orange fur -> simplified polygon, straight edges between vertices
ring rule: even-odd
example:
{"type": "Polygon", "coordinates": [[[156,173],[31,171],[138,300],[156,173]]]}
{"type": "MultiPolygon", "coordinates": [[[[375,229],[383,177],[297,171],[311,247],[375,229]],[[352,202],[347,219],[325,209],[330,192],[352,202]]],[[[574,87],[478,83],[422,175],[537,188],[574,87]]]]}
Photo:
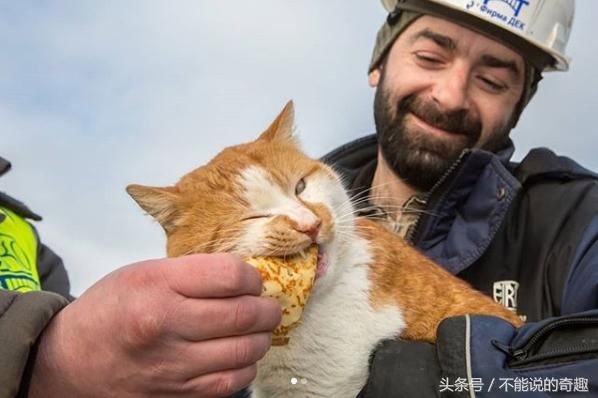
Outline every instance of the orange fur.
{"type": "Polygon", "coordinates": [[[406,327],[401,336],[407,339],[435,342],[436,330],[441,321],[449,317],[468,314],[489,315],[500,317],[519,327],[523,323],[515,313],[498,304],[460,279],[454,276],[424,256],[399,237],[391,233],[375,222],[364,218],[358,218],[357,223],[359,234],[370,242],[374,253],[374,260],[371,266],[370,278],[374,287],[370,299],[373,307],[377,308],[394,304],[399,306],[403,311],[406,327]]]}

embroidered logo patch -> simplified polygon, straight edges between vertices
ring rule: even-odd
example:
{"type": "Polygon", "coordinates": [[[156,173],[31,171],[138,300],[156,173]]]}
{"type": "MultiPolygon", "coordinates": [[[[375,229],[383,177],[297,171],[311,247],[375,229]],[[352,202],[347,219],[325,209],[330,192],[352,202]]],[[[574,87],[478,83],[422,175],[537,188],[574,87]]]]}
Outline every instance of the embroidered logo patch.
{"type": "MultiPolygon", "coordinates": [[[[502,305],[517,314],[517,295],[519,287],[520,286],[518,282],[513,280],[503,280],[494,282],[493,287],[493,299],[498,303],[502,305]]],[[[519,315],[522,320],[526,320],[526,315],[519,315]]]]}

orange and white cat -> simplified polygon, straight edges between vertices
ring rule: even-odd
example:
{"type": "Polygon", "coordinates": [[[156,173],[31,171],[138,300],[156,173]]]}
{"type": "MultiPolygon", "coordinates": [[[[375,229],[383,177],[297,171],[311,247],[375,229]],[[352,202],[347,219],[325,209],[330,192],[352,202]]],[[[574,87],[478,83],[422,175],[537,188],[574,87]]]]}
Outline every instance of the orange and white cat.
{"type": "Polygon", "coordinates": [[[301,153],[293,133],[293,105],[289,103],[268,129],[256,141],[227,148],[208,163],[184,176],[175,186],[163,188],[130,185],[127,190],[140,206],[160,222],[167,234],[167,250],[169,257],[201,252],[230,252],[242,255],[284,255],[300,252],[315,242],[320,247],[316,280],[299,325],[290,332],[288,346],[272,347],[258,365],[258,375],[252,386],[252,398],[279,397],[355,397],[365,383],[368,375],[368,358],[379,341],[397,337],[433,342],[438,324],[447,317],[472,313],[499,316],[518,326],[521,322],[515,314],[495,303],[423,256],[401,239],[369,219],[356,217],[352,203],[337,174],[328,166],[301,153]]]}

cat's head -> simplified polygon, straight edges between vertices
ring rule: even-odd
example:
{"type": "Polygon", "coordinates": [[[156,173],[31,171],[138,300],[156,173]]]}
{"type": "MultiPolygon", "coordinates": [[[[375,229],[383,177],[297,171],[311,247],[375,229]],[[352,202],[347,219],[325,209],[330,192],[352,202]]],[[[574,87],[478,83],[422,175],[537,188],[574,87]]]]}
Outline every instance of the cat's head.
{"type": "Polygon", "coordinates": [[[334,273],[339,252],[348,241],[354,224],[352,206],[339,178],[329,166],[308,157],[301,151],[293,134],[294,105],[290,101],[270,126],[253,142],[226,148],[208,163],[183,176],[176,185],[169,187],[128,186],[127,191],[139,205],[162,225],[167,235],[167,252],[170,257],[194,253],[231,252],[241,256],[256,255],[287,255],[303,251],[313,243],[319,244],[318,276],[334,273]]]}

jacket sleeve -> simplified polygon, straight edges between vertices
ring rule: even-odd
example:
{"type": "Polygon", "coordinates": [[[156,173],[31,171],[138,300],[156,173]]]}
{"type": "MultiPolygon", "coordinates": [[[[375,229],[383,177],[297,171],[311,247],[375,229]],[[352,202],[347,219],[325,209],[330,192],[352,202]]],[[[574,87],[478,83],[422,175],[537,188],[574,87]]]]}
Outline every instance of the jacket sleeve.
{"type": "Polygon", "coordinates": [[[585,231],[581,242],[576,249],[574,264],[569,274],[562,298],[561,308],[563,313],[573,313],[598,308],[598,213],[592,219],[585,231]]]}
{"type": "Polygon", "coordinates": [[[57,294],[49,292],[33,292],[21,293],[12,291],[0,290],[0,335],[2,339],[0,346],[0,361],[1,365],[0,380],[0,398],[15,397],[20,389],[22,383],[26,384],[28,380],[28,373],[33,362],[35,350],[35,343],[42,331],[53,316],[68,303],[67,299],[57,294]]]}
{"type": "Polygon", "coordinates": [[[501,319],[483,316],[465,316],[446,319],[438,328],[437,345],[407,341],[385,341],[373,355],[368,382],[360,394],[360,398],[403,397],[537,397],[571,396],[598,397],[598,215],[589,225],[576,251],[575,260],[567,281],[567,285],[563,295],[561,316],[527,324],[517,330],[501,319]]]}
{"type": "Polygon", "coordinates": [[[70,293],[70,286],[67,274],[61,258],[48,247],[42,243],[34,227],[33,229],[36,235],[38,244],[37,253],[37,266],[41,284],[43,291],[38,291],[23,293],[11,291],[0,290],[0,336],[2,340],[0,347],[0,391],[0,398],[9,397],[26,397],[32,368],[36,354],[36,341],[52,317],[73,299],[70,293]]]}
{"type": "Polygon", "coordinates": [[[70,293],[70,284],[67,272],[61,258],[56,253],[43,243],[41,241],[38,236],[38,259],[37,264],[42,290],[57,293],[70,300],[74,299],[70,293]]]}

